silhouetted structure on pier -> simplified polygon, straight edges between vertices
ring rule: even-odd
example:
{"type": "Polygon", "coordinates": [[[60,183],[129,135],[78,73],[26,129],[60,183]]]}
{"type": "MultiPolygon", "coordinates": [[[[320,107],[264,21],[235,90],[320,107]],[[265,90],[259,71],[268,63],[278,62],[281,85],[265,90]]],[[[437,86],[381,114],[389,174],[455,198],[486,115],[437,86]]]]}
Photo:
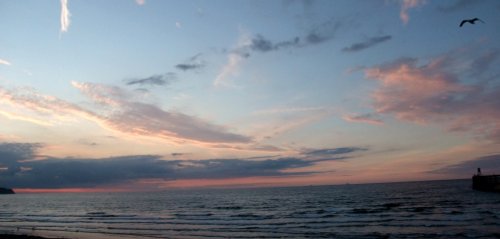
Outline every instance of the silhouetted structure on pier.
{"type": "Polygon", "coordinates": [[[500,175],[482,175],[481,170],[479,167],[477,170],[477,174],[475,174],[472,178],[473,182],[473,186],[472,186],[474,190],[484,191],[499,192],[500,192],[500,175]]]}

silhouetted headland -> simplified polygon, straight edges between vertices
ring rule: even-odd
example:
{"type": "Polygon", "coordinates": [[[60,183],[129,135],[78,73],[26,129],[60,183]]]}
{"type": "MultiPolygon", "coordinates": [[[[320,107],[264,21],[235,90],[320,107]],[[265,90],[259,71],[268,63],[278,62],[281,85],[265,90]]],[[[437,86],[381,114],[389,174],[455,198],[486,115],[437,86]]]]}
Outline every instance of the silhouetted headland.
{"type": "Polygon", "coordinates": [[[0,186],[0,194],[15,194],[14,190],[7,188],[1,188],[0,186]]]}
{"type": "Polygon", "coordinates": [[[472,177],[473,183],[473,189],[481,191],[500,192],[500,175],[482,175],[481,170],[479,167],[477,173],[472,177]]]}

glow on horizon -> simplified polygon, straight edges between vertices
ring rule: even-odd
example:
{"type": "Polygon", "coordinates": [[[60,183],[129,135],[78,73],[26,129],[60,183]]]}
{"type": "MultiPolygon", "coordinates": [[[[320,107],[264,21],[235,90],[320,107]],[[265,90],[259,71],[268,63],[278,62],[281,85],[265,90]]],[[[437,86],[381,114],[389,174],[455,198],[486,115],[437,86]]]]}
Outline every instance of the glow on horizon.
{"type": "Polygon", "coordinates": [[[59,0],[55,1],[13,1],[2,3],[0,26],[4,31],[0,45],[0,182],[21,192],[87,192],[161,190],[167,188],[314,185],[464,178],[478,166],[498,171],[500,136],[500,74],[498,66],[500,60],[499,3],[493,0],[464,2],[459,0],[433,1],[429,0],[376,1],[326,0],[304,1],[150,1],[140,0],[117,2],[59,0]],[[485,23],[458,27],[461,19],[480,17],[485,23]]]}

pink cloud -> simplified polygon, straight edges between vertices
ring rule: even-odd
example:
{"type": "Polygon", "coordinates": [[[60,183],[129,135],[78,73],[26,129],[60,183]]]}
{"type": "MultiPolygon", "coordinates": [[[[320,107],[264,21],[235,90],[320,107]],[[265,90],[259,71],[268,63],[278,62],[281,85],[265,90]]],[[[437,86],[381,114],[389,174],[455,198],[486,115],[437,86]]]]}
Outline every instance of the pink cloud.
{"type": "Polygon", "coordinates": [[[88,119],[94,120],[99,117],[93,113],[78,106],[52,96],[41,94],[32,89],[25,88],[23,89],[7,90],[1,87],[0,88],[0,103],[5,106],[0,113],[8,118],[26,121],[42,125],[51,125],[50,120],[57,121],[63,120],[72,117],[76,116],[88,119]]]}
{"type": "Polygon", "coordinates": [[[401,3],[400,17],[404,24],[407,24],[409,21],[409,16],[408,12],[410,9],[418,7],[424,5],[426,2],[426,0],[403,0],[401,3]]]}
{"type": "Polygon", "coordinates": [[[215,124],[201,118],[173,111],[166,111],[155,105],[135,101],[130,93],[118,87],[99,84],[73,82],[73,86],[78,89],[99,107],[99,112],[86,109],[53,96],[41,94],[31,89],[6,90],[0,86],[0,114],[11,119],[24,121],[46,126],[52,126],[55,122],[82,118],[96,123],[104,128],[117,131],[122,133],[167,139],[172,142],[186,142],[201,143],[208,147],[218,143],[250,143],[252,138],[231,132],[227,127],[215,124]]]}
{"type": "Polygon", "coordinates": [[[230,132],[226,127],[212,123],[198,117],[184,114],[180,112],[168,111],[162,109],[156,105],[134,101],[133,96],[129,93],[118,87],[92,83],[84,83],[72,82],[73,86],[78,89],[95,103],[104,107],[103,120],[110,127],[121,132],[169,139],[178,142],[182,142],[186,140],[208,143],[247,143],[252,140],[248,137],[230,132]]]}
{"type": "MultiPolygon", "coordinates": [[[[444,55],[419,66],[416,59],[402,59],[392,63],[367,69],[365,73],[367,78],[378,81],[380,86],[372,93],[373,105],[376,112],[380,114],[393,114],[397,119],[425,124],[430,123],[439,123],[445,125],[449,131],[469,131],[481,136],[500,142],[500,85],[486,85],[482,82],[465,84],[460,77],[474,76],[471,78],[475,79],[479,76],[474,74],[474,65],[477,60],[485,61],[484,55],[478,57],[472,61],[468,60],[456,59],[451,55],[444,55]],[[456,68],[459,64],[463,69],[456,68]]],[[[489,57],[488,65],[496,59],[489,57]]]]}

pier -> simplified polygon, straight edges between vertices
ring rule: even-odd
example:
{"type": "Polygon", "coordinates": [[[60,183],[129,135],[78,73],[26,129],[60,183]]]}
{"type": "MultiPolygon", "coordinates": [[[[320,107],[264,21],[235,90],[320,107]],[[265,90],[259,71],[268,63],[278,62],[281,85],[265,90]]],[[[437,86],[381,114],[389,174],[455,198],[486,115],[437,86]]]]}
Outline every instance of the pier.
{"type": "Polygon", "coordinates": [[[472,186],[474,190],[482,191],[499,192],[500,192],[500,175],[483,175],[481,174],[481,170],[482,169],[478,168],[478,172],[472,178],[473,182],[472,186]]]}

